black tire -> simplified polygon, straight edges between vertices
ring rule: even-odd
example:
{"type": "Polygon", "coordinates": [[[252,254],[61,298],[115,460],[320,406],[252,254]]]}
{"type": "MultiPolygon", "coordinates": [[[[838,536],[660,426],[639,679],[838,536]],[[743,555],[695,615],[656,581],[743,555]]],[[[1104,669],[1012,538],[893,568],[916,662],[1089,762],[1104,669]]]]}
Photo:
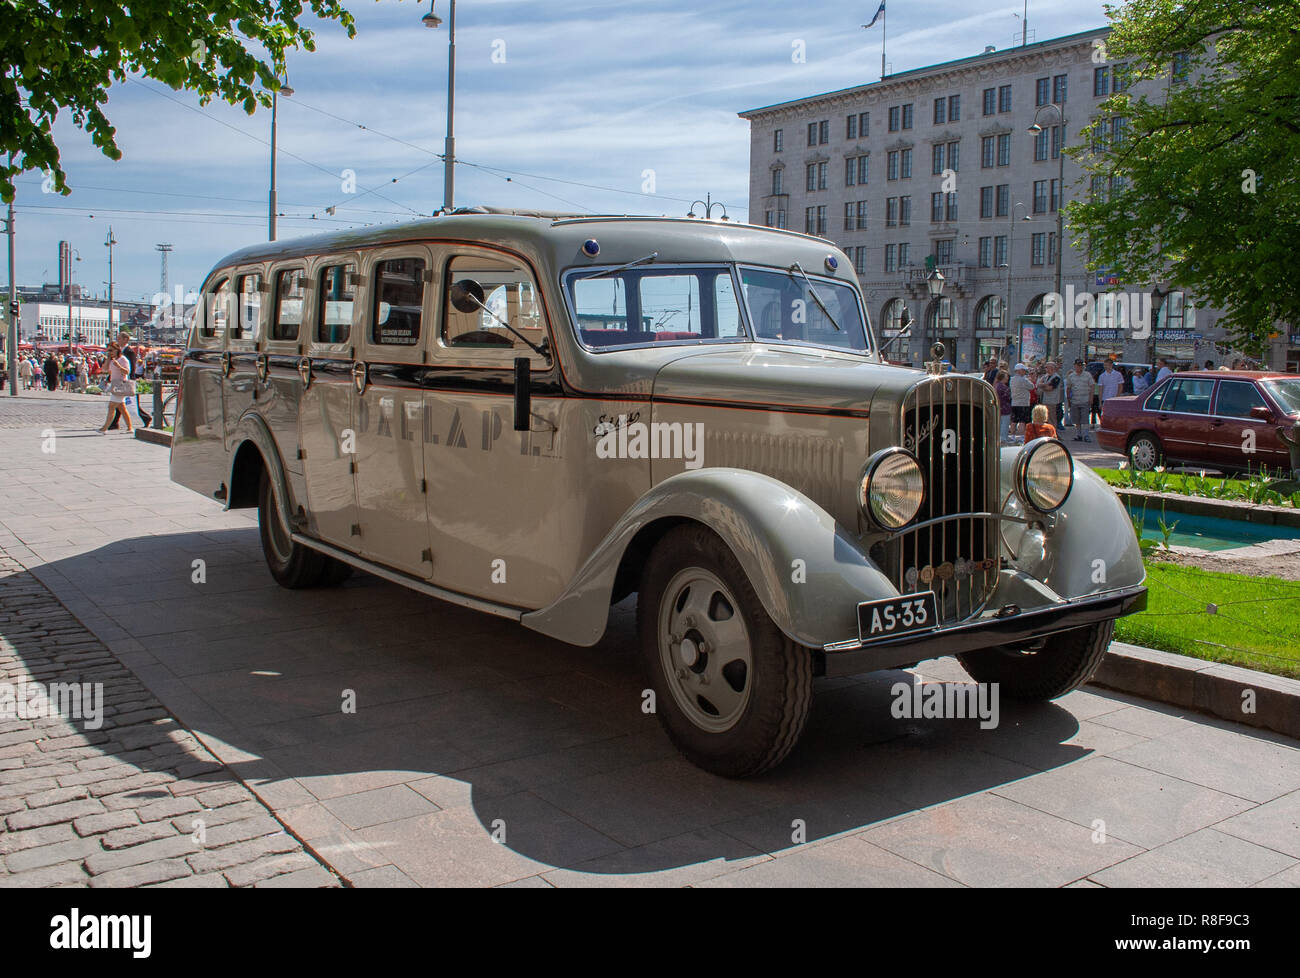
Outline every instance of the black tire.
{"type": "Polygon", "coordinates": [[[1136,471],[1149,471],[1162,464],[1164,460],[1163,451],[1160,440],[1154,433],[1144,431],[1137,434],[1130,439],[1127,452],[1130,463],[1136,471]],[[1139,456],[1143,458],[1139,464],[1139,456]]]}
{"type": "Polygon", "coordinates": [[[258,504],[260,538],[269,572],[281,586],[290,589],[310,588],[320,584],[327,568],[326,562],[330,558],[290,540],[275,505],[274,493],[268,474],[263,470],[260,476],[258,504]]]}
{"type": "Polygon", "coordinates": [[[1001,693],[1013,699],[1043,701],[1061,697],[1086,683],[1097,669],[1112,639],[1115,623],[1111,620],[1075,629],[1048,637],[1043,648],[1033,653],[1012,652],[1001,649],[990,649],[958,654],[957,659],[977,683],[999,683],[1001,693]]]}
{"type": "MultiPolygon", "coordinates": [[[[772,768],[787,756],[801,735],[809,713],[813,679],[812,651],[791,641],[772,622],[736,558],[722,540],[703,526],[686,524],[667,533],[652,550],[640,584],[637,607],[637,627],[642,656],[656,704],[656,711],[675,747],[695,765],[729,779],[752,776],[772,768]],[[724,625],[738,615],[750,661],[744,668],[743,705],[736,708],[733,724],[726,730],[709,730],[695,722],[675,697],[689,694],[687,679],[668,675],[665,659],[673,659],[672,645],[666,639],[661,649],[661,619],[681,611],[680,600],[675,611],[664,604],[670,584],[698,571],[711,576],[724,586],[705,597],[711,621],[700,626],[707,631],[715,622],[724,625]]],[[[714,655],[729,684],[733,675],[720,650],[700,651],[700,663],[714,655]]],[[[679,676],[708,669],[674,669],[679,676]]]]}

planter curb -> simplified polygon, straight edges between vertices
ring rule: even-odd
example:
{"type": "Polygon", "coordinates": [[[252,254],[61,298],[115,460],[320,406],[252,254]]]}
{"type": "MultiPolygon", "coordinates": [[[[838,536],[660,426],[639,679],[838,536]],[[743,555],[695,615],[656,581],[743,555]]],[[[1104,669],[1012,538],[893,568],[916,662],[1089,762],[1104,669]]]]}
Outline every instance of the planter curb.
{"type": "Polygon", "coordinates": [[[136,439],[153,444],[170,447],[172,443],[172,433],[166,431],[148,428],[136,428],[135,433],[136,439]]]}
{"type": "Polygon", "coordinates": [[[1099,686],[1191,709],[1223,719],[1276,732],[1300,739],[1300,681],[1247,669],[1121,643],[1113,642],[1091,682],[1099,686]],[[1253,697],[1253,712],[1246,712],[1248,700],[1253,697]]]}
{"type": "Polygon", "coordinates": [[[1158,511],[1162,505],[1166,512],[1233,520],[1242,520],[1257,524],[1300,528],[1300,510],[1273,506],[1257,505],[1246,501],[1230,500],[1217,500],[1174,493],[1165,493],[1111,486],[1125,504],[1146,504],[1149,510],[1158,511]]]}

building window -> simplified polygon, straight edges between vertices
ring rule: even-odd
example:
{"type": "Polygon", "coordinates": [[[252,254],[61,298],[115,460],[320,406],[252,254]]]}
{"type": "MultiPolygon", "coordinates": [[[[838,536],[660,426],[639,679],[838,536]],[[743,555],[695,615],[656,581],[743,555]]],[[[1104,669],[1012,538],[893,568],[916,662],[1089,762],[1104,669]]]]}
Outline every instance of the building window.
{"type": "Polygon", "coordinates": [[[1060,104],[1064,104],[1067,99],[1067,90],[1068,74],[1060,74],[1053,77],[1053,102],[1060,104]]]}
{"type": "Polygon", "coordinates": [[[868,181],[868,156],[846,158],[845,181],[845,186],[866,185],[868,181]]]}
{"type": "Polygon", "coordinates": [[[901,153],[900,161],[901,165],[901,178],[906,179],[912,176],[912,149],[903,149],[901,153]]]}
{"type": "Polygon", "coordinates": [[[1005,133],[997,135],[997,166],[1007,166],[1010,164],[1011,152],[1011,133],[1005,133]]]}
{"type": "Polygon", "coordinates": [[[857,114],[851,114],[846,117],[846,139],[851,140],[857,139],[857,114]]]}
{"type": "Polygon", "coordinates": [[[1001,295],[990,295],[980,302],[976,314],[976,329],[1001,332],[1005,321],[1005,301],[1001,295]]]}
{"type": "Polygon", "coordinates": [[[899,198],[899,226],[910,226],[911,206],[911,196],[903,196],[899,198]]]}
{"type": "Polygon", "coordinates": [[[788,220],[786,208],[778,208],[776,212],[777,221],[775,226],[778,228],[785,229],[788,227],[788,220]]]}
{"type": "Polygon", "coordinates": [[[1002,267],[1008,265],[1008,238],[1004,235],[995,236],[994,244],[995,248],[995,262],[998,267],[1002,267]]]}
{"type": "Polygon", "coordinates": [[[978,255],[979,267],[984,268],[989,268],[992,264],[992,237],[987,236],[979,238],[978,249],[978,255]]]}
{"type": "Polygon", "coordinates": [[[1050,211],[1055,212],[1059,209],[1061,189],[1059,184],[1059,180],[1054,178],[1050,182],[1050,211]]]}
{"type": "Polygon", "coordinates": [[[886,212],[885,227],[893,227],[897,225],[898,215],[898,197],[889,197],[886,202],[886,212]]]}
{"type": "Polygon", "coordinates": [[[940,125],[946,123],[946,107],[947,105],[946,98],[941,97],[933,100],[933,124],[940,125]]]}
{"type": "Polygon", "coordinates": [[[897,246],[894,244],[889,244],[885,246],[884,267],[884,272],[895,272],[897,269],[897,246]]]}
{"type": "Polygon", "coordinates": [[[770,228],[775,226],[775,210],[770,209],[765,212],[765,226],[770,228]]]}
{"type": "Polygon", "coordinates": [[[993,218],[993,194],[994,188],[990,186],[980,188],[980,218],[993,218]]]}
{"type": "Polygon", "coordinates": [[[806,191],[811,192],[816,191],[817,164],[811,163],[806,165],[806,191]]]}
{"type": "Polygon", "coordinates": [[[1012,85],[1001,85],[998,90],[998,113],[1012,112],[1012,85]]]}
{"type": "Polygon", "coordinates": [[[1128,121],[1127,117],[1121,116],[1117,116],[1111,119],[1110,129],[1110,133],[1112,145],[1121,145],[1126,139],[1126,133],[1128,121]]]}
{"type": "Polygon", "coordinates": [[[1051,155],[1052,159],[1057,159],[1061,156],[1063,133],[1062,127],[1054,125],[1051,129],[1051,134],[1050,138],[1051,144],[1051,155]]]}
{"type": "Polygon", "coordinates": [[[1189,53],[1185,52],[1181,52],[1174,55],[1172,64],[1171,75],[1171,82],[1175,85],[1180,85],[1186,82],[1190,73],[1191,63],[1191,57],[1189,53]]]}
{"type": "Polygon", "coordinates": [[[948,144],[948,167],[954,171],[959,171],[959,142],[954,141],[948,144]]]}
{"type": "Polygon", "coordinates": [[[807,127],[807,146],[813,146],[817,145],[818,127],[816,123],[809,123],[807,127]]]}
{"type": "Polygon", "coordinates": [[[855,272],[860,275],[866,273],[867,248],[864,246],[857,246],[854,252],[854,262],[855,272]]]}
{"type": "Polygon", "coordinates": [[[887,155],[887,180],[892,181],[898,179],[899,165],[899,155],[898,151],[890,151],[887,155]]]}
{"type": "Polygon", "coordinates": [[[779,195],[783,194],[783,168],[777,168],[772,171],[772,195],[779,195]]]}
{"type": "Polygon", "coordinates": [[[903,269],[910,266],[910,243],[900,243],[898,252],[899,256],[899,268],[903,269]]]}
{"type": "Polygon", "coordinates": [[[913,128],[913,107],[912,103],[907,103],[902,106],[902,129],[908,130],[913,128]]]}
{"type": "Polygon", "coordinates": [[[947,221],[954,222],[958,220],[958,213],[957,192],[953,191],[946,194],[946,203],[947,221]]]}
{"type": "Polygon", "coordinates": [[[1033,182],[1033,201],[1032,205],[1034,213],[1046,213],[1048,204],[1047,193],[1048,180],[1038,180],[1033,182]]]}
{"type": "Polygon", "coordinates": [[[775,129],[773,135],[773,153],[779,153],[783,151],[783,129],[775,129]]]}
{"type": "Polygon", "coordinates": [[[995,137],[990,136],[981,137],[981,168],[990,168],[994,166],[995,137]]]}
{"type": "Polygon", "coordinates": [[[1130,83],[1127,63],[1118,63],[1113,65],[1111,74],[1112,80],[1112,91],[1117,94],[1127,91],[1130,83]]]}
{"type": "Polygon", "coordinates": [[[955,329],[954,307],[951,298],[942,296],[932,301],[929,307],[927,318],[927,328],[932,334],[939,331],[955,329]]]}
{"type": "Polygon", "coordinates": [[[935,249],[936,263],[942,265],[948,265],[952,263],[953,259],[953,255],[954,239],[940,239],[935,242],[935,249]]]}
{"type": "Polygon", "coordinates": [[[1180,329],[1185,328],[1185,293],[1181,291],[1173,291],[1165,298],[1156,314],[1156,329],[1180,329]]]}
{"type": "Polygon", "coordinates": [[[948,100],[948,116],[949,122],[955,122],[960,121],[960,95],[951,95],[948,100]]]}
{"type": "Polygon", "coordinates": [[[882,328],[886,334],[896,335],[903,327],[903,315],[905,308],[904,302],[900,299],[894,298],[887,303],[882,314],[882,328]]]}
{"type": "Polygon", "coordinates": [[[996,217],[1005,217],[1009,216],[1010,209],[1009,192],[1009,184],[997,185],[996,192],[996,217]]]}
{"type": "Polygon", "coordinates": [[[1031,237],[1031,264],[1035,266],[1041,266],[1045,264],[1046,254],[1046,233],[1034,233],[1031,237]]]}
{"type": "Polygon", "coordinates": [[[858,185],[866,185],[868,182],[868,172],[869,156],[862,156],[857,158],[858,169],[857,178],[858,185]]]}
{"type": "Polygon", "coordinates": [[[983,90],[982,97],[982,103],[983,115],[987,116],[995,113],[996,109],[996,88],[988,88],[983,90]]]}
{"type": "Polygon", "coordinates": [[[1110,80],[1110,70],[1109,66],[1101,66],[1094,69],[1094,97],[1104,97],[1109,94],[1110,80]]]}
{"type": "Polygon", "coordinates": [[[942,174],[945,168],[946,148],[946,144],[940,143],[932,146],[932,174],[937,175],[942,174]]]}
{"type": "Polygon", "coordinates": [[[856,208],[857,230],[868,230],[868,200],[857,201],[856,208]]]}
{"type": "Polygon", "coordinates": [[[853,202],[846,202],[844,206],[844,230],[855,230],[855,206],[853,202]]]}
{"type": "Polygon", "coordinates": [[[805,233],[811,235],[816,234],[816,207],[807,207],[805,210],[805,233]]]}
{"type": "Polygon", "coordinates": [[[1103,200],[1105,196],[1107,178],[1103,175],[1095,175],[1091,178],[1090,193],[1091,198],[1095,203],[1103,200]]]}
{"type": "Polygon", "coordinates": [[[1036,80],[1035,87],[1035,104],[1039,107],[1048,104],[1050,97],[1050,78],[1044,77],[1036,80]]]}
{"type": "Polygon", "coordinates": [[[828,162],[821,162],[817,164],[818,190],[825,190],[828,186],[828,162]]]}
{"type": "Polygon", "coordinates": [[[1049,232],[1047,236],[1048,240],[1048,264],[1054,265],[1057,260],[1057,237],[1055,232],[1049,232]]]}
{"type": "Polygon", "coordinates": [[[1034,158],[1036,162],[1046,160],[1048,156],[1048,129],[1041,129],[1035,134],[1034,147],[1034,158]]]}
{"type": "Polygon", "coordinates": [[[859,114],[858,123],[859,138],[866,139],[869,135],[869,112],[864,112],[859,114]]]}
{"type": "Polygon", "coordinates": [[[828,144],[830,140],[829,120],[823,120],[818,124],[819,136],[819,140],[822,145],[828,144]]]}
{"type": "Polygon", "coordinates": [[[931,219],[932,223],[938,223],[943,221],[944,217],[944,195],[940,192],[936,192],[931,194],[931,206],[932,210],[931,219]]]}
{"type": "Polygon", "coordinates": [[[899,106],[891,106],[888,111],[888,131],[895,132],[899,130],[901,118],[901,110],[899,106]]]}

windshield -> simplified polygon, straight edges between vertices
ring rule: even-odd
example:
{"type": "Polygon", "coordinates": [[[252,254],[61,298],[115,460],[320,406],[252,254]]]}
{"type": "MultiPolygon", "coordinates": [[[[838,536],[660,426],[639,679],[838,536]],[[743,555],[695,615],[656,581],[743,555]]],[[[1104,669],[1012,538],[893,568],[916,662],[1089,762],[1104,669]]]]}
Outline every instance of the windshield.
{"type": "Polygon", "coordinates": [[[643,265],[613,271],[596,269],[568,275],[568,293],[581,341],[588,347],[598,349],[665,342],[690,343],[733,341],[749,337],[742,321],[731,268],[725,265],[660,267],[643,265]]]}
{"type": "Polygon", "coordinates": [[[1289,414],[1300,414],[1300,378],[1294,379],[1287,378],[1263,381],[1262,383],[1278,404],[1289,414]]]}
{"type": "Polygon", "coordinates": [[[819,345],[864,352],[869,349],[866,330],[855,290],[846,283],[801,274],[799,270],[779,271],[768,269],[743,268],[741,272],[742,290],[757,339],[766,342],[788,342],[819,345]]]}

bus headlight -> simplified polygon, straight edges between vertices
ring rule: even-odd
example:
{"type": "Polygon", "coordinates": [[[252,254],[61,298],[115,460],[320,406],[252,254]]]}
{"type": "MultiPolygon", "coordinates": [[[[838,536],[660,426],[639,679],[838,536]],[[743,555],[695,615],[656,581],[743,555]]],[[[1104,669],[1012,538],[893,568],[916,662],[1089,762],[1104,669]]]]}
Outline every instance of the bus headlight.
{"type": "Polygon", "coordinates": [[[1072,457],[1064,444],[1053,438],[1039,438],[1024,446],[1016,460],[1014,468],[1014,488],[1020,499],[1029,507],[1042,513],[1052,513],[1061,507],[1067,500],[1073,485],[1073,468],[1072,457]]]}
{"type": "Polygon", "coordinates": [[[871,457],[865,466],[859,489],[859,503],[863,511],[872,522],[881,528],[890,531],[901,530],[916,519],[923,505],[925,497],[924,474],[918,461],[911,453],[901,448],[894,447],[882,450],[871,457]]]}

